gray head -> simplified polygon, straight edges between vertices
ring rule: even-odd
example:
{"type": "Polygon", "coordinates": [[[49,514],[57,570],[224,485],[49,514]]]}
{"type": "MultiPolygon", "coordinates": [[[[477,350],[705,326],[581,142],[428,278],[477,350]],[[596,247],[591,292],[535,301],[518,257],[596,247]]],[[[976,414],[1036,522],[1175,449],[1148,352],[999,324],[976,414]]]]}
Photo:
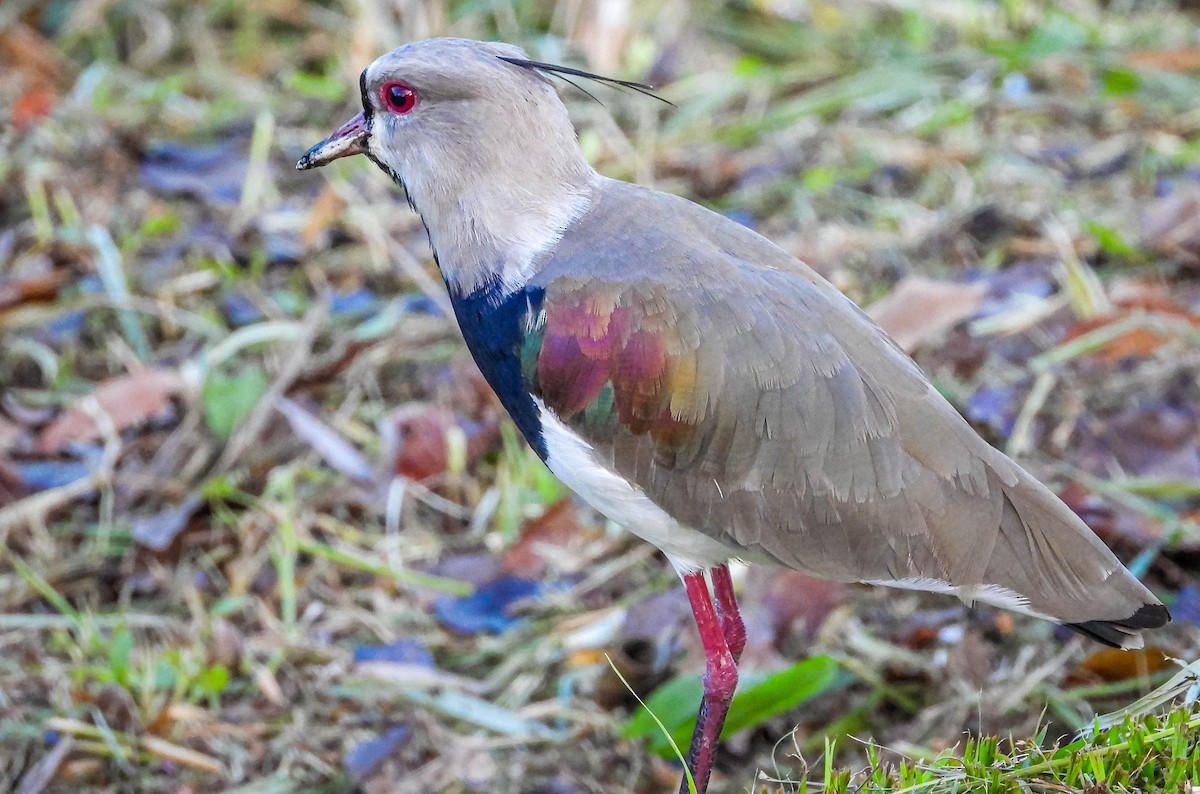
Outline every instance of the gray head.
{"type": "Polygon", "coordinates": [[[526,267],[526,261],[555,241],[565,227],[585,206],[598,176],[582,156],[564,105],[547,77],[527,61],[524,51],[512,45],[441,37],[412,43],[379,57],[359,78],[364,111],[306,153],[296,166],[301,169],[316,167],[346,155],[365,154],[406,189],[410,202],[421,215],[446,278],[452,285],[470,289],[491,276],[526,267]],[[474,273],[475,263],[489,260],[490,273],[474,273]]]}

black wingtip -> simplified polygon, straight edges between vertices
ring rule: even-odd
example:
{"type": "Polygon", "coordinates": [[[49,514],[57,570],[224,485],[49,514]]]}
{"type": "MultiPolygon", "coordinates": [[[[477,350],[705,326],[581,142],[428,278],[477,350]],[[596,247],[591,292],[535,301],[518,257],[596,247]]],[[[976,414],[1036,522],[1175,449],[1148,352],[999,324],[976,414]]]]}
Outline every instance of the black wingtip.
{"type": "Polygon", "coordinates": [[[1069,628],[1100,643],[1116,648],[1132,648],[1130,641],[1141,630],[1160,628],[1170,622],[1171,616],[1163,604],[1154,603],[1142,605],[1130,618],[1112,621],[1089,621],[1078,623],[1065,624],[1069,628]]]}
{"type": "Polygon", "coordinates": [[[1144,604],[1131,618],[1121,623],[1132,628],[1147,629],[1160,628],[1171,621],[1170,613],[1162,603],[1144,604]]]}

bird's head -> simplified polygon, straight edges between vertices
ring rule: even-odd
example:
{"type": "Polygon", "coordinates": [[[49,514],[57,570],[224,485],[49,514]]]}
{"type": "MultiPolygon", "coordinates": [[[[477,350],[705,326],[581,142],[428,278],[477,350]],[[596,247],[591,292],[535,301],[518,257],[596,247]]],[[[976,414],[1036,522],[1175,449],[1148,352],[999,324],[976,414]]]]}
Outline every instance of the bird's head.
{"type": "Polygon", "coordinates": [[[381,56],[360,74],[360,89],[363,112],[341,126],[328,138],[311,148],[296,165],[301,170],[322,166],[337,158],[363,153],[403,182],[423,158],[432,158],[440,168],[461,167],[476,171],[483,161],[511,159],[532,147],[561,160],[575,154],[574,132],[564,107],[548,78],[531,63],[520,48],[509,44],[450,38],[439,38],[410,43],[381,56]]]}
{"type": "MultiPolygon", "coordinates": [[[[360,86],[363,111],[309,150],[296,165],[304,171],[350,155],[364,154],[406,189],[409,200],[425,220],[434,248],[444,260],[455,249],[472,243],[499,244],[508,250],[537,249],[577,213],[576,197],[587,192],[597,177],[580,150],[565,107],[542,67],[549,66],[529,61],[520,47],[448,37],[411,43],[381,56],[361,73],[360,86]]],[[[477,255],[477,251],[459,251],[463,256],[477,255]]]]}

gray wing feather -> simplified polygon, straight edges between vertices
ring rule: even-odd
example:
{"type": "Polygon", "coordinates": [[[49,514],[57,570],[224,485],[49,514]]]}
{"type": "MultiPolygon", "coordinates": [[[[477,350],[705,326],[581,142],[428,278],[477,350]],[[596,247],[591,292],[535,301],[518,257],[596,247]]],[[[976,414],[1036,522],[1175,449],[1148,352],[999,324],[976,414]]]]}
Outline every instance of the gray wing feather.
{"type": "Polygon", "coordinates": [[[911,360],[864,313],[811,270],[751,231],[682,199],[613,182],[605,195],[567,234],[536,280],[551,289],[556,278],[584,278],[621,287],[642,312],[674,327],[673,353],[695,355],[695,388],[671,395],[671,413],[698,426],[686,445],[665,452],[646,435],[620,434],[593,439],[597,453],[680,522],[719,539],[738,557],[771,561],[830,580],[917,584],[938,582],[967,599],[991,600],[1066,622],[1125,619],[1155,600],[1078,517],[1022,468],[983,441],[938,393],[911,360]],[[623,229],[620,251],[596,244],[602,229],[623,229]]]}

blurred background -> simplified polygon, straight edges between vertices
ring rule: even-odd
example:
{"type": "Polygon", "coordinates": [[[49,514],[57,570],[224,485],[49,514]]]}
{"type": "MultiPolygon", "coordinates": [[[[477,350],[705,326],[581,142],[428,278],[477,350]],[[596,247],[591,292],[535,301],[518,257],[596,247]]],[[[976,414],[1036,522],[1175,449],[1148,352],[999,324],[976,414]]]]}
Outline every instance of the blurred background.
{"type": "Polygon", "coordinates": [[[685,195],[762,232],[827,276],[889,329],[979,431],[1052,485],[1171,607],[1176,621],[1138,654],[1114,654],[1043,622],[931,595],[836,585],[770,569],[736,571],[750,633],[742,689],[712,791],[793,790],[810,765],[864,766],[870,737],[897,754],[933,756],[970,736],[996,734],[1048,745],[1167,680],[1200,643],[1200,11],[1193,2],[985,0],[438,1],[4,0],[0,31],[0,788],[39,791],[647,792],[673,788],[679,772],[667,739],[629,692],[636,691],[685,745],[704,667],[682,589],[663,557],[573,500],[520,441],[464,351],[419,222],[387,178],[362,158],[299,175],[294,160],[358,110],[357,74],[378,55],[409,40],[448,34],[517,42],[537,58],[652,83],[673,106],[604,86],[562,87],[587,155],[602,173],[685,195]]]}

